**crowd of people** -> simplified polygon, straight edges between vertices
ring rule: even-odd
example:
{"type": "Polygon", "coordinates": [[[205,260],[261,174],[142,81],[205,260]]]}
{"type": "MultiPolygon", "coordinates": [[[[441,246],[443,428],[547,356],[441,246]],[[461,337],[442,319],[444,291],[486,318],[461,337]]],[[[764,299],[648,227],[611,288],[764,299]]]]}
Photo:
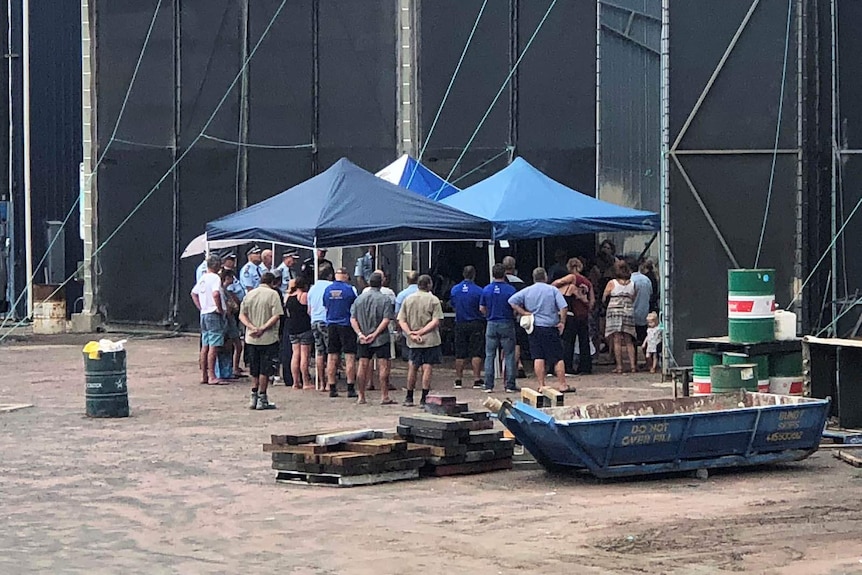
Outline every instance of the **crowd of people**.
{"type": "MultiPolygon", "coordinates": [[[[361,404],[368,402],[366,391],[379,384],[382,405],[397,403],[390,395],[391,364],[398,342],[408,363],[404,406],[414,406],[416,386],[420,387],[419,405],[423,405],[431,388],[434,366],[442,362],[443,306],[433,292],[432,277],[409,272],[406,288],[396,294],[389,286],[386,272],[374,268],[375,254],[372,247],[356,263],[353,286],[348,270],[328,262],[325,250],[318,251],[316,271],[314,257],[300,263],[297,251],[284,252],[281,265],[274,266],[272,250],[248,249],[246,263],[238,273],[236,253],[209,254],[199,268],[191,296],[200,313],[201,341],[199,362],[202,384],[221,385],[246,375],[241,365],[246,364],[252,383],[250,409],[275,409],[267,394],[281,364],[284,383],[297,389],[318,389],[339,398],[339,373],[346,375],[346,395],[361,404]],[[313,356],[315,379],[310,375],[313,356]]],[[[656,310],[658,285],[652,261],[643,260],[632,273],[634,263],[617,257],[613,243],[605,239],[589,272],[585,274],[585,258],[571,258],[561,249],[555,255],[555,264],[547,271],[539,266],[531,273],[532,285],[518,278],[515,259],[509,255],[491,268],[492,281],[483,287],[477,285],[475,266],[465,266],[462,280],[450,289],[448,302],[454,311],[455,389],[462,389],[465,369],[471,369],[474,388],[493,394],[499,365],[506,393],[519,391],[515,379],[526,376],[522,359],[529,354],[540,390],[546,384],[566,393],[575,391],[565,376],[592,373],[594,355],[606,350],[615,361],[614,373],[623,373],[623,354],[628,360],[630,372],[637,371],[637,348],[642,348],[649,370],[657,370],[661,336],[656,310]]]]}

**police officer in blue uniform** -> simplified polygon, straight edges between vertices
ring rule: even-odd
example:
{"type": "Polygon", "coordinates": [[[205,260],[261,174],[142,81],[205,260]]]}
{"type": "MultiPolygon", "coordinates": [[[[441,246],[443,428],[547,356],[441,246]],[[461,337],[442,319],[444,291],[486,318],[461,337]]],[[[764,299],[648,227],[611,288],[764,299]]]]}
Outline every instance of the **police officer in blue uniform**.
{"type": "Polygon", "coordinates": [[[286,294],[288,290],[290,280],[295,279],[296,275],[294,268],[296,261],[299,257],[298,253],[294,250],[283,253],[283,260],[281,264],[274,269],[274,275],[281,278],[281,290],[283,294],[286,294]]]}
{"type": "MultiPolygon", "coordinates": [[[[231,285],[227,287],[227,291],[235,295],[240,302],[242,301],[246,292],[239,279],[235,276],[231,285]]],[[[229,252],[221,257],[223,268],[236,271],[236,267],[237,255],[233,252],[229,252]]]]}
{"type": "MultiPolygon", "coordinates": [[[[242,339],[243,331],[243,327],[238,318],[238,311],[229,312],[227,315],[227,322],[226,339],[230,341],[233,345],[232,358],[234,377],[243,377],[244,374],[240,366],[243,350],[243,343],[242,339]]],[[[233,272],[233,282],[225,288],[229,300],[235,296],[237,303],[241,303],[245,295],[245,290],[241,283],[236,276],[236,271],[237,255],[229,250],[221,257],[223,270],[233,272]]]]}
{"type": "Polygon", "coordinates": [[[247,251],[247,262],[241,270],[239,280],[246,293],[259,286],[262,274],[260,269],[261,259],[261,249],[255,245],[247,251]]]}

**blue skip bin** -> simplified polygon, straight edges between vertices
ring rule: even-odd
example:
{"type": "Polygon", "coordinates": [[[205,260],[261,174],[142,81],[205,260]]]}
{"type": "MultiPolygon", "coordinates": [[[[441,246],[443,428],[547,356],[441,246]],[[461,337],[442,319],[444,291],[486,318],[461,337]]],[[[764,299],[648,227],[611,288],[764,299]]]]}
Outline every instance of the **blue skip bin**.
{"type": "Polygon", "coordinates": [[[805,459],[817,450],[829,409],[829,400],[755,393],[741,390],[737,393],[719,394],[685,398],[550,408],[539,410],[520,402],[513,404],[505,402],[497,406],[501,421],[542,465],[551,470],[574,469],[587,471],[598,477],[604,478],[795,461],[805,459]]]}

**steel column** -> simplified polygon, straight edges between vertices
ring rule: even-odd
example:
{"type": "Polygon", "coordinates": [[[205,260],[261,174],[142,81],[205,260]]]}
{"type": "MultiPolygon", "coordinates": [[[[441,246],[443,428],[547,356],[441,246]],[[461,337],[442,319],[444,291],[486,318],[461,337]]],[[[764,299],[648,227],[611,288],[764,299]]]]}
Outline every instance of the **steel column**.
{"type": "MultiPolygon", "coordinates": [[[[182,6],[182,0],[173,0],[173,86],[174,90],[173,107],[173,121],[171,153],[172,157],[172,165],[177,164],[181,144],[182,118],[182,6]]],[[[183,247],[181,242],[180,177],[180,166],[176,165],[172,173],[171,188],[172,192],[173,245],[172,254],[172,278],[170,302],[170,315],[169,320],[172,324],[177,321],[179,314],[180,286],[180,257],[183,247]]]]}
{"type": "Polygon", "coordinates": [[[661,139],[660,176],[661,180],[660,189],[661,198],[660,211],[660,221],[661,225],[659,266],[662,277],[660,300],[662,319],[665,328],[662,333],[663,344],[662,351],[662,361],[663,371],[667,374],[671,366],[673,339],[673,300],[671,296],[673,287],[671,269],[672,263],[670,213],[669,159],[670,132],[669,121],[669,38],[670,30],[669,7],[670,0],[662,0],[661,60],[661,139]]]}
{"type": "MultiPolygon", "coordinates": [[[[250,66],[246,66],[241,75],[239,104],[238,141],[236,163],[236,210],[248,208],[248,148],[244,145],[248,142],[249,128],[249,116],[250,66]]],[[[240,62],[245,63],[248,59],[250,48],[250,7],[249,0],[241,0],[240,5],[241,12],[239,33],[240,41],[240,62]]]]}

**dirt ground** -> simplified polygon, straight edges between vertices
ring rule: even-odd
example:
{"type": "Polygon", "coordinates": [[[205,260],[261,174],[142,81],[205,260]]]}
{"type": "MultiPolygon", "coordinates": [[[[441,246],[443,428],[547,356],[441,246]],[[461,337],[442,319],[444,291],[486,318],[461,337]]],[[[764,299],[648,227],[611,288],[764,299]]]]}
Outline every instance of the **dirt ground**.
{"type": "MultiPolygon", "coordinates": [[[[686,476],[607,482],[551,475],[539,470],[501,472],[346,489],[277,485],[267,456],[260,449],[272,433],[345,426],[391,428],[408,407],[356,406],[346,399],[331,400],[318,393],[275,388],[269,395],[280,409],[266,413],[247,410],[247,384],[205,388],[197,383],[195,338],[133,338],[129,344],[129,388],[132,418],[97,421],[84,417],[84,385],[80,348],[86,337],[22,341],[0,349],[0,403],[32,403],[35,407],[0,415],[0,574],[38,573],[211,574],[219,573],[372,574],[650,573],[699,574],[738,572],[809,575],[862,573],[862,473],[822,451],[803,462],[777,467],[713,474],[705,482],[686,476]]],[[[666,397],[671,391],[656,375],[599,375],[577,378],[578,393],[568,402],[666,397]]],[[[485,394],[465,389],[457,394],[478,409],[485,394]]],[[[453,372],[442,368],[436,380],[437,389],[449,391],[453,372]]]]}

